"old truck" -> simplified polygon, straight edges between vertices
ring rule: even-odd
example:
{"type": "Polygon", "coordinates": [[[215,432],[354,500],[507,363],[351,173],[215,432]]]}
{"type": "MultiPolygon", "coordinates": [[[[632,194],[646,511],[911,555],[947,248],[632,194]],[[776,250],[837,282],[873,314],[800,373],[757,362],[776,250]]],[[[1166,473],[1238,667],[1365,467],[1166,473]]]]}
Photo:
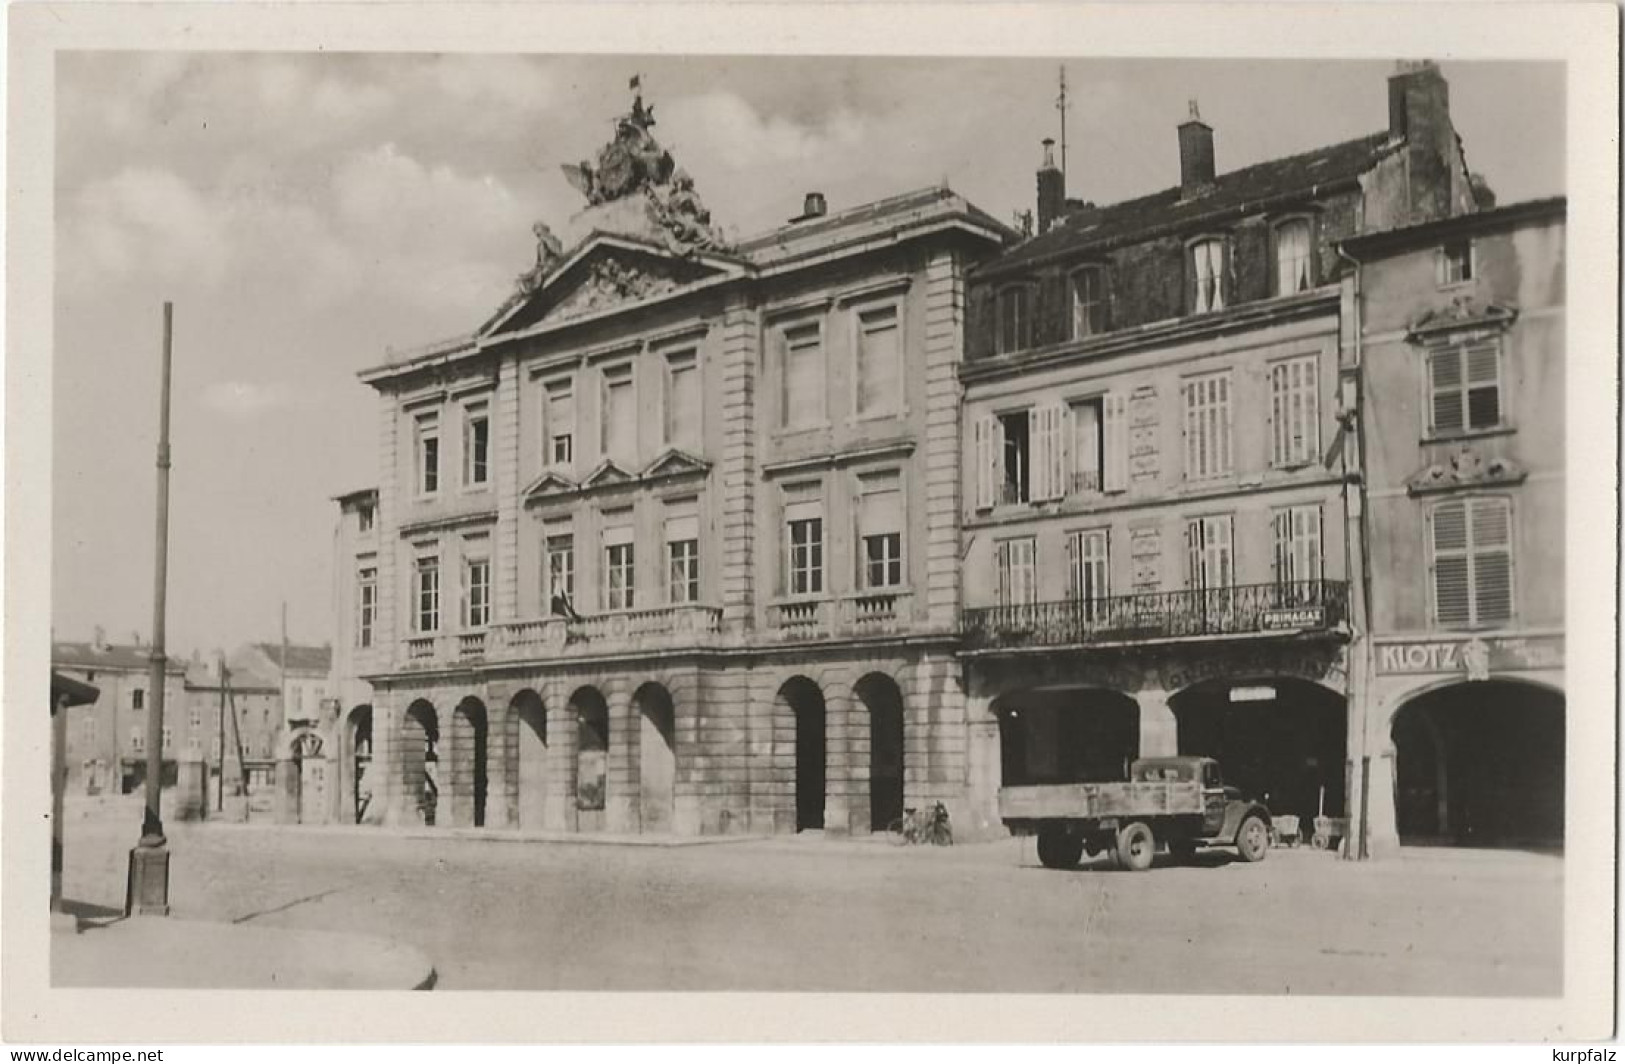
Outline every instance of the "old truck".
{"type": "Polygon", "coordinates": [[[1266,857],[1270,839],[1270,813],[1262,803],[1244,798],[1239,790],[1224,785],[1217,761],[1204,756],[1141,758],[1131,762],[1128,781],[1049,784],[1004,787],[999,793],[1000,816],[1008,828],[1017,835],[1036,835],[1040,863],[1051,868],[1076,868],[1085,853],[1113,852],[1120,867],[1134,872],[1149,869],[1159,844],[1180,860],[1188,859],[1198,847],[1233,846],[1243,861],[1256,862],[1266,857]]]}

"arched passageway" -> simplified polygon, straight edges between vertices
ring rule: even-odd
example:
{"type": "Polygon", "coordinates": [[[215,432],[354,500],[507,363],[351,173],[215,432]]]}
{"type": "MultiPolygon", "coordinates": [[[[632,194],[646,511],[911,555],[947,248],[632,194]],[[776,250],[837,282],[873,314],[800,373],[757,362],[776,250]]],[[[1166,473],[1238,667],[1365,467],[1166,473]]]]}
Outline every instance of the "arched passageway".
{"type": "Polygon", "coordinates": [[[1120,692],[1096,688],[1012,692],[997,698],[992,707],[1000,726],[1001,779],[1004,785],[1114,781],[1128,779],[1128,765],[1139,753],[1139,709],[1134,699],[1120,692]]]}
{"type": "Polygon", "coordinates": [[[440,737],[438,716],[433,706],[424,699],[411,703],[402,719],[400,763],[403,804],[406,810],[426,826],[433,826],[437,820],[440,788],[438,754],[440,737]]]}
{"type": "Polygon", "coordinates": [[[1347,706],[1344,696],[1309,681],[1295,678],[1265,677],[1243,681],[1212,680],[1188,688],[1168,700],[1177,721],[1179,753],[1217,758],[1225,782],[1264,802],[1273,813],[1299,816],[1301,830],[1311,830],[1315,816],[1345,817],[1347,706]]]}
{"type": "Polygon", "coordinates": [[[608,709],[604,697],[595,687],[583,686],[570,697],[570,709],[577,726],[577,743],[575,763],[575,798],[577,825],[580,832],[604,831],[607,790],[607,767],[610,733],[608,709]]]}
{"type": "Polygon", "coordinates": [[[633,696],[639,719],[639,805],[641,830],[650,833],[671,832],[673,825],[675,802],[676,759],[675,712],[672,698],[665,686],[652,682],[641,686],[633,696]]]}
{"type": "Polygon", "coordinates": [[[903,816],[905,796],[904,751],[904,711],[902,694],[894,679],[882,673],[871,673],[859,680],[854,690],[868,714],[869,751],[870,828],[874,831],[885,831],[903,816]]]}
{"type": "Polygon", "coordinates": [[[825,699],[817,684],[803,676],[796,676],[786,681],[778,693],[779,703],[789,709],[794,719],[794,765],[795,827],[797,831],[824,829],[827,771],[826,750],[827,728],[825,699]]]}
{"type": "Polygon", "coordinates": [[[1419,695],[1398,709],[1391,727],[1396,753],[1396,820],[1402,844],[1559,848],[1563,845],[1566,725],[1564,696],[1560,692],[1520,682],[1494,680],[1456,684],[1419,695]]]}
{"type": "Polygon", "coordinates": [[[511,762],[516,775],[515,786],[517,825],[521,830],[542,830],[547,824],[548,745],[547,714],[541,698],[534,690],[523,689],[510,702],[510,726],[511,762]]]}
{"type": "Polygon", "coordinates": [[[470,695],[459,703],[454,713],[452,725],[449,774],[451,817],[454,825],[485,827],[488,795],[488,751],[489,739],[488,716],[484,703],[470,695]]]}
{"type": "Polygon", "coordinates": [[[343,819],[348,822],[359,824],[367,821],[373,798],[373,781],[370,777],[373,753],[373,710],[368,703],[353,708],[346,718],[344,729],[344,745],[342,767],[347,771],[343,795],[343,819]]]}

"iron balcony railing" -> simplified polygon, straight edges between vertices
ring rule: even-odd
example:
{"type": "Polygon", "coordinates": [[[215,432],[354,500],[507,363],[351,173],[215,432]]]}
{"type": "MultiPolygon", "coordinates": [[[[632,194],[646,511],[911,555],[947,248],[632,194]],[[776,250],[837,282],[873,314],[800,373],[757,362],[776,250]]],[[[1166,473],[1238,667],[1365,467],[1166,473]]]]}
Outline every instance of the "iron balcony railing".
{"type": "Polygon", "coordinates": [[[1053,601],[966,610],[963,624],[967,649],[1147,641],[1188,637],[1335,629],[1347,619],[1347,583],[1319,580],[1234,586],[1226,589],[1175,591],[1053,601]]]}

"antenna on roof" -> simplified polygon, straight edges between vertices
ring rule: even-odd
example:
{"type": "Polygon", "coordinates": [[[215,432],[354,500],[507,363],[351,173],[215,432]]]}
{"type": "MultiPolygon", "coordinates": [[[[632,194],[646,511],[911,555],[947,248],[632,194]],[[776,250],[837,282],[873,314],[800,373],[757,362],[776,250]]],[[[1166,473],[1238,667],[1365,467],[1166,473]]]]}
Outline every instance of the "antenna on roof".
{"type": "Polygon", "coordinates": [[[1061,169],[1063,180],[1063,194],[1064,196],[1065,180],[1067,169],[1067,111],[1070,105],[1067,99],[1067,90],[1066,69],[1064,63],[1059,69],[1059,91],[1055,106],[1060,114],[1060,125],[1061,169]]]}

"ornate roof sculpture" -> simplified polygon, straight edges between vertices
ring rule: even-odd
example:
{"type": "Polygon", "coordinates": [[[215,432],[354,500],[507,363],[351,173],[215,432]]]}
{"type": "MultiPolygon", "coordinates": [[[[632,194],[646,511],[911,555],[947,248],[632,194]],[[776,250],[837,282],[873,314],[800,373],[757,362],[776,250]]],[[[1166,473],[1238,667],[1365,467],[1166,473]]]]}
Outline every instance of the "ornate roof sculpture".
{"type": "MultiPolygon", "coordinates": [[[[587,208],[575,221],[585,220],[595,227],[661,242],[673,256],[688,257],[699,251],[724,251],[729,250],[694,186],[694,182],[650,132],[656,123],[652,107],[643,103],[638,76],[629,83],[634,96],[630,110],[616,119],[613,139],[598,150],[594,160],[561,166],[565,177],[587,200],[587,208]]],[[[536,264],[517,279],[521,297],[534,293],[566,258],[564,245],[547,224],[539,222],[532,228],[537,240],[536,264]]]]}

